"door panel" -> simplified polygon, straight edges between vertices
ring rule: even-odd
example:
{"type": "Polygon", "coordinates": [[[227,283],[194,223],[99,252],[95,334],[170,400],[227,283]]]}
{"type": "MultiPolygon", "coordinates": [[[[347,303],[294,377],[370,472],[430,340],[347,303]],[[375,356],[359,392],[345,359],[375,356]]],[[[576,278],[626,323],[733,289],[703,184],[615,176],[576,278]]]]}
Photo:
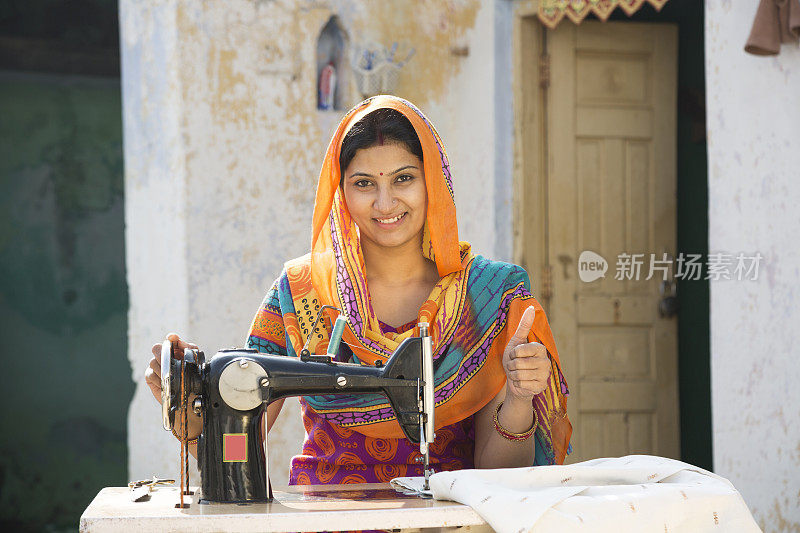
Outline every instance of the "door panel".
{"type": "Polygon", "coordinates": [[[663,252],[675,253],[676,176],[675,170],[677,31],[673,25],[587,22],[577,26],[565,23],[548,33],[551,79],[547,100],[548,206],[548,262],[553,265],[567,261],[573,268],[553,268],[550,317],[570,388],[569,414],[574,426],[572,462],[598,457],[642,453],[679,457],[677,382],[677,320],[658,315],[660,271],[647,280],[651,253],[661,260],[663,252]],[[577,276],[578,259],[583,250],[597,252],[609,263],[604,279],[583,283],[577,276]],[[618,254],[644,254],[637,279],[615,279],[618,254]]]}

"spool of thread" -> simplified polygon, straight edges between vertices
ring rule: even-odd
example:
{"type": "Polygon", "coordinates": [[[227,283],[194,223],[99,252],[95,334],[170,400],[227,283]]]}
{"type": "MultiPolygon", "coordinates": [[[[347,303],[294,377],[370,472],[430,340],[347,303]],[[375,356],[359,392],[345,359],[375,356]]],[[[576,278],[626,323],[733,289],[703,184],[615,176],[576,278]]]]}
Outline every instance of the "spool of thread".
{"type": "Polygon", "coordinates": [[[347,317],[341,314],[335,320],[327,349],[327,355],[334,358],[336,357],[345,327],[347,323],[347,317]]]}

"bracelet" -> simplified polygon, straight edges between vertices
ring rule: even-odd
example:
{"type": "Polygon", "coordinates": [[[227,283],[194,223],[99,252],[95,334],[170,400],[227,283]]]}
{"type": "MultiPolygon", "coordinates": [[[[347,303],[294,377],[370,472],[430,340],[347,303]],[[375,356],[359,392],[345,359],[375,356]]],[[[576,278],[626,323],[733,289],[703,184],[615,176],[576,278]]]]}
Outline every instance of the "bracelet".
{"type": "Polygon", "coordinates": [[[511,441],[524,441],[531,437],[534,433],[538,426],[538,415],[535,407],[533,410],[534,416],[534,420],[531,428],[523,433],[514,433],[501,426],[498,416],[500,410],[504,402],[500,402],[495,411],[493,419],[495,430],[504,438],[511,441]]]}
{"type": "MultiPolygon", "coordinates": [[[[199,436],[192,439],[190,439],[186,441],[187,445],[197,444],[199,436]]],[[[175,432],[175,428],[173,427],[171,431],[174,436],[182,443],[184,442],[182,438],[175,432]]]]}

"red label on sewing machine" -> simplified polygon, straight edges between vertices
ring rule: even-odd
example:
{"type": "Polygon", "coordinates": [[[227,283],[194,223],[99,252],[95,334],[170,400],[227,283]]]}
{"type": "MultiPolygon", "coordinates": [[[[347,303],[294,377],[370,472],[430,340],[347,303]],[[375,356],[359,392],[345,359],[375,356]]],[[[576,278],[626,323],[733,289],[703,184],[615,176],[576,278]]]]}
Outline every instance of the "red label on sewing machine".
{"type": "Polygon", "coordinates": [[[223,434],[223,462],[247,462],[247,434],[243,433],[229,433],[223,434]]]}

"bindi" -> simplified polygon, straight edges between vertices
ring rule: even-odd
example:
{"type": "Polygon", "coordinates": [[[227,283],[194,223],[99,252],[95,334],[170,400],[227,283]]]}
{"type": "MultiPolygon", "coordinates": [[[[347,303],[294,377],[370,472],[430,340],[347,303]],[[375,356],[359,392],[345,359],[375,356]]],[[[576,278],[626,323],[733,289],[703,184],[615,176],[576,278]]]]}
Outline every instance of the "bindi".
{"type": "Polygon", "coordinates": [[[382,176],[383,174],[383,172],[378,173],[382,176]]]}

